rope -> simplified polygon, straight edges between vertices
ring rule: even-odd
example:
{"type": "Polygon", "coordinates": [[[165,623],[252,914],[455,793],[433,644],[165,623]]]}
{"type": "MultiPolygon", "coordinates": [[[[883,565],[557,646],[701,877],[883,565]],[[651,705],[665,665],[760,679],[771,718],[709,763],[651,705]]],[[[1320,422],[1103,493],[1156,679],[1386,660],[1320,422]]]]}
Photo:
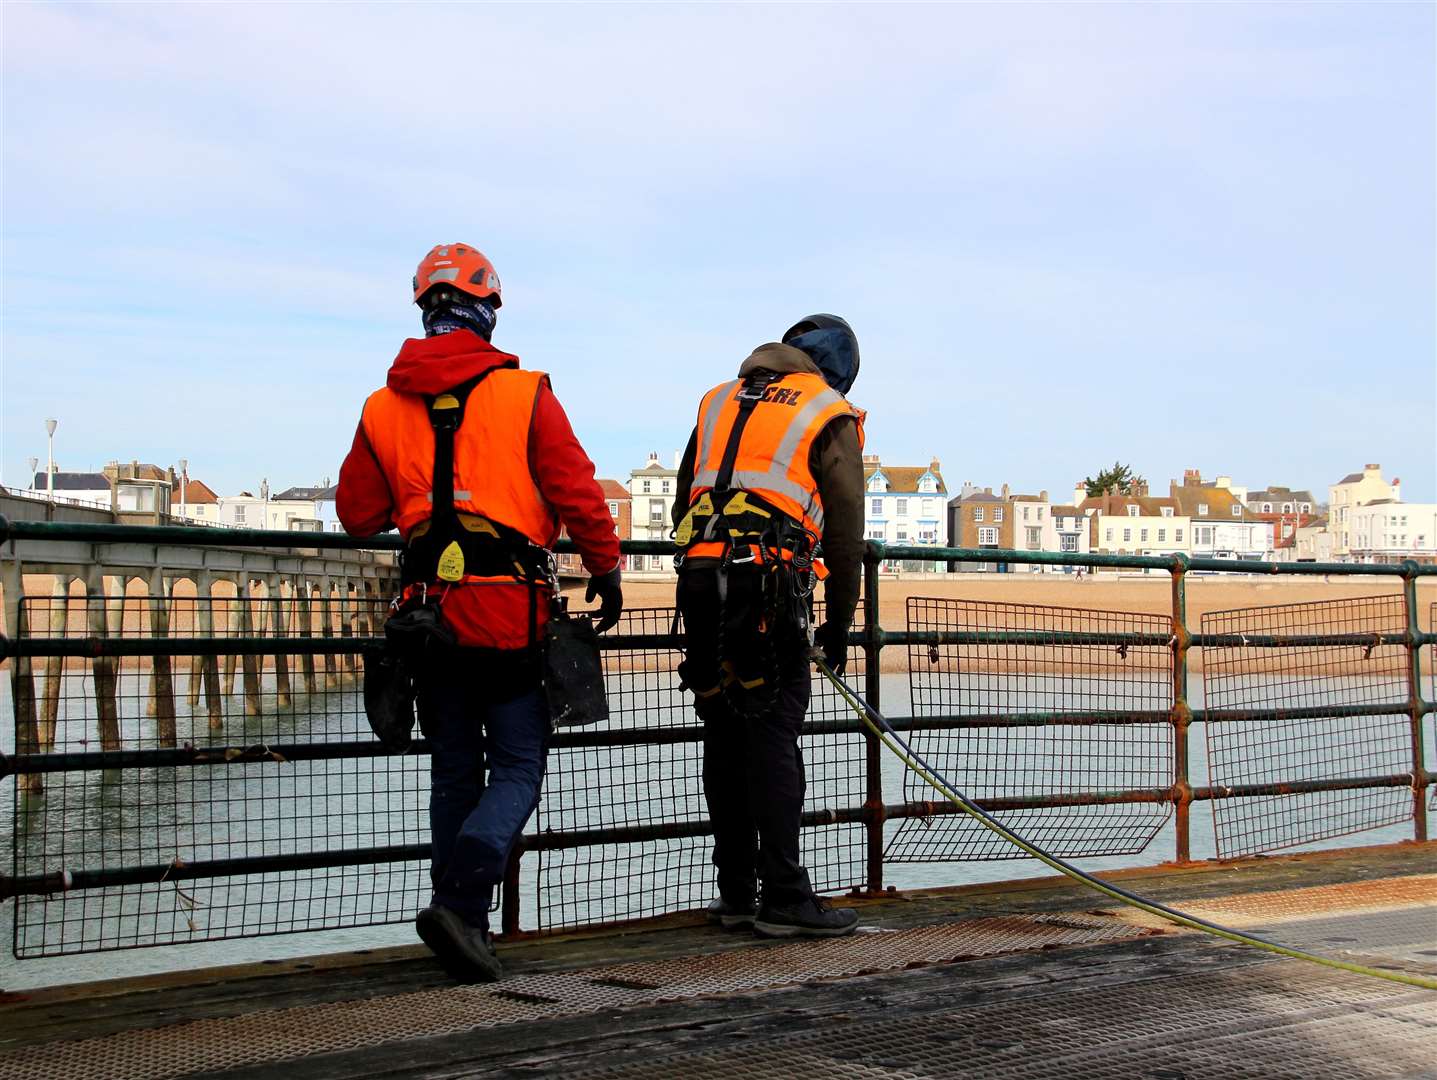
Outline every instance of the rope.
{"type": "Polygon", "coordinates": [[[866,726],[909,768],[945,797],[988,829],[1050,867],[1084,885],[1123,903],[1181,926],[1282,956],[1306,961],[1330,968],[1437,991],[1437,979],[1403,972],[1382,970],[1308,952],[1227,927],[1169,907],[1104,881],[1043,850],[994,818],[952,785],[901,738],[882,715],[853,690],[822,661],[816,664],[866,726]]]}

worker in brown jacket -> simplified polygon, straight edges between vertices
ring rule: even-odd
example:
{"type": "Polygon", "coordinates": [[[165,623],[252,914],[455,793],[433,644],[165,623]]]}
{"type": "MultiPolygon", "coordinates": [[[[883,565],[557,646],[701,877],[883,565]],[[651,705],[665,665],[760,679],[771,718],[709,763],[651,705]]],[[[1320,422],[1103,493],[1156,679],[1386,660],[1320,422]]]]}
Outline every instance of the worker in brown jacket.
{"type": "Polygon", "coordinates": [[[806,780],[798,740],[810,696],[810,654],[816,642],[830,666],[841,672],[859,590],[864,549],[862,415],[845,397],[858,372],[857,341],[844,319],[817,314],[799,322],[778,342],[760,346],[742,363],[737,377],[706,393],[679,470],[674,514],[679,572],[677,603],[684,621],[686,655],[680,671],[704,726],[704,785],[715,837],[718,896],[708,908],[710,919],[727,927],[751,927],[764,936],[840,936],[854,931],[858,916],[850,909],[832,909],[816,896],[800,856],[799,831],[806,780]],[[827,618],[815,632],[811,620],[814,583],[822,575],[827,618]]]}

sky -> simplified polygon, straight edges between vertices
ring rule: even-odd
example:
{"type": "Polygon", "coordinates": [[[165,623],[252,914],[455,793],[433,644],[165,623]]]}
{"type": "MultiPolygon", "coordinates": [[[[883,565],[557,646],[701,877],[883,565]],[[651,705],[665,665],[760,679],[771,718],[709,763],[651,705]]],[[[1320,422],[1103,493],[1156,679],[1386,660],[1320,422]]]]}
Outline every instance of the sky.
{"type": "Polygon", "coordinates": [[[828,310],[850,319],[864,359],[851,399],[868,411],[867,450],[894,465],[941,461],[945,480],[1066,496],[1075,481],[1121,459],[1159,488],[1191,467],[1256,488],[1278,483],[1315,491],[1375,461],[1412,502],[1437,499],[1437,110],[1434,106],[1437,5],[1413,4],[606,5],[12,4],[2,5],[0,481],[23,487],[29,456],[45,459],[44,418],[57,417],[56,463],[72,471],[129,459],[188,466],[222,495],[335,479],[361,410],[405,337],[421,333],[409,286],[416,262],[435,243],[471,242],[493,259],[505,286],[495,344],[546,372],[601,475],[624,478],[654,450],[667,460],[685,443],[701,394],[803,315],[828,310]]]}

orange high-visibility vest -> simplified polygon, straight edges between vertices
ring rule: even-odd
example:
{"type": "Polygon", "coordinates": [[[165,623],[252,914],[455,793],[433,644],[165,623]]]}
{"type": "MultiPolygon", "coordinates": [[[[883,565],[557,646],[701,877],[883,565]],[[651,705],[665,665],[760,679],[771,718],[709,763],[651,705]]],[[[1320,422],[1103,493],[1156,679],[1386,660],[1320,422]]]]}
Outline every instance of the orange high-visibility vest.
{"type": "MultiPolygon", "coordinates": [[[[742,431],[728,488],[755,493],[818,537],[822,536],[824,518],[822,501],[809,463],[814,441],[832,420],[851,416],[857,425],[860,448],[863,443],[863,415],[817,373],[799,372],[778,376],[764,391],[742,431]]],[[[740,410],[740,394],[745,380],[739,379],[714,387],[703,397],[698,416],[694,476],[690,496],[691,504],[715,486],[740,410]]]]}
{"type": "MultiPolygon", "coordinates": [[[[454,506],[457,513],[476,515],[515,529],[539,547],[552,547],[558,536],[559,520],[538,489],[530,471],[529,434],[537,395],[548,379],[543,372],[506,368],[489,372],[469,394],[454,445],[454,506]]],[[[424,400],[418,395],[396,392],[386,387],[374,392],[366,402],[360,423],[389,484],[395,507],[396,524],[406,541],[415,527],[433,516],[434,431],[424,400]]]]}

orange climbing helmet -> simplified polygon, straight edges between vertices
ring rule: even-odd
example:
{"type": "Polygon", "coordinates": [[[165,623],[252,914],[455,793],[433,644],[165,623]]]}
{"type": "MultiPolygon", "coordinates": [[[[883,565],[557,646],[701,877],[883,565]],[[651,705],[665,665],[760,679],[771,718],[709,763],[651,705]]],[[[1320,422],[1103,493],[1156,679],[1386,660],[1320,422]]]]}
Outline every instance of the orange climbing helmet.
{"type": "Polygon", "coordinates": [[[413,280],[414,303],[420,304],[424,296],[432,289],[440,287],[451,288],[486,301],[496,310],[502,304],[500,280],[492,264],[485,255],[469,244],[446,244],[434,247],[420,262],[413,280]]]}

